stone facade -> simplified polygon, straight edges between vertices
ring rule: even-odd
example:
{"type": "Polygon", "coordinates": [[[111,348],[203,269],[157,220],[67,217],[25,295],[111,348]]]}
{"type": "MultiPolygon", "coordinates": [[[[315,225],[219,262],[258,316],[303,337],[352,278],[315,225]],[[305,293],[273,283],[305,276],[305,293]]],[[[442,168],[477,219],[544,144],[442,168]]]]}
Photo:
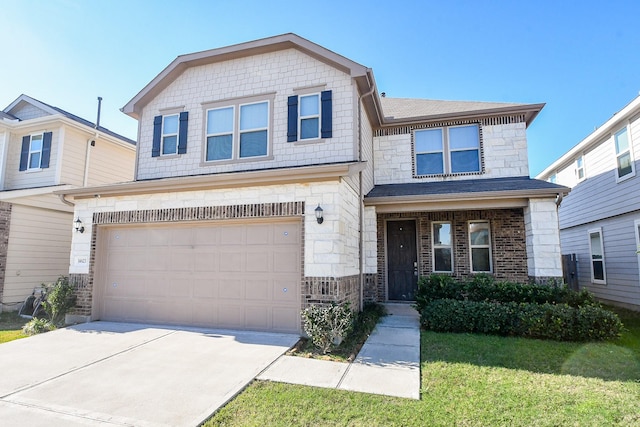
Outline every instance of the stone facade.
{"type": "Polygon", "coordinates": [[[562,277],[562,271],[560,238],[558,222],[558,213],[555,200],[551,199],[529,199],[529,206],[524,209],[527,244],[528,275],[535,281],[539,278],[549,277],[554,278],[562,277]]]}
{"type": "MultiPolygon", "coordinates": [[[[12,206],[10,203],[0,202],[0,302],[4,301],[3,299],[6,268],[8,246],[9,244],[9,236],[11,217],[12,206]]],[[[0,314],[2,311],[2,304],[0,304],[0,314]]]]}

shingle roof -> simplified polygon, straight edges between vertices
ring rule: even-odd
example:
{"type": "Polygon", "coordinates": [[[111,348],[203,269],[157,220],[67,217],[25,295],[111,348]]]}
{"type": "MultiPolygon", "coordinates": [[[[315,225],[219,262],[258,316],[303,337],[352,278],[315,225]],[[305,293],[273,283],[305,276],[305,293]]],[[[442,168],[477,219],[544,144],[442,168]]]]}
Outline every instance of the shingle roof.
{"type": "Polygon", "coordinates": [[[508,178],[476,179],[453,181],[409,183],[399,184],[376,185],[365,197],[365,199],[409,196],[430,196],[434,197],[446,195],[459,194],[472,194],[498,192],[533,192],[542,191],[552,193],[561,193],[565,194],[569,192],[568,188],[563,186],[527,177],[512,177],[508,178]]]}
{"type": "MultiPolygon", "coordinates": [[[[38,101],[60,113],[66,117],[77,122],[90,127],[95,128],[95,123],[89,121],[83,118],[68,112],[60,108],[45,103],[41,101],[38,101]]],[[[136,145],[136,141],[121,135],[106,128],[102,126],[98,126],[97,130],[104,133],[116,138],[120,139],[133,145],[136,145]]]]}
{"type": "Polygon", "coordinates": [[[390,119],[404,119],[416,117],[435,116],[450,114],[477,112],[514,107],[522,107],[527,104],[486,102],[464,101],[454,101],[423,99],[380,97],[381,103],[383,109],[384,117],[390,119]]]}

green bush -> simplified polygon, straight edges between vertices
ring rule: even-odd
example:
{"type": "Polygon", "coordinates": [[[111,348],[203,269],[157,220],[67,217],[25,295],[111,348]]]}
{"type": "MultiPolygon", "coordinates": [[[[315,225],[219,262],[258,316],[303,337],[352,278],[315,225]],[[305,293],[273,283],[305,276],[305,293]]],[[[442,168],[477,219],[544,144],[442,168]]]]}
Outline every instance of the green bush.
{"type": "Polygon", "coordinates": [[[448,299],[478,301],[499,302],[566,304],[573,307],[586,306],[586,305],[599,306],[592,294],[586,290],[576,292],[564,286],[531,284],[521,284],[509,282],[498,282],[490,276],[483,274],[476,275],[466,281],[457,281],[449,276],[435,274],[427,277],[421,277],[418,282],[418,288],[416,296],[416,306],[419,312],[430,302],[439,299],[448,299]]]}
{"type": "Polygon", "coordinates": [[[51,321],[55,325],[60,326],[64,324],[64,319],[67,312],[76,305],[76,297],[73,286],[69,282],[67,276],[60,276],[55,283],[47,284],[42,284],[46,289],[47,296],[46,299],[43,303],[44,308],[51,321]]]}
{"type": "Polygon", "coordinates": [[[23,333],[28,336],[36,335],[37,334],[50,331],[56,329],[56,327],[50,320],[42,318],[34,318],[24,325],[23,329],[23,333]]]}
{"type": "Polygon", "coordinates": [[[588,341],[614,339],[620,335],[623,326],[616,314],[595,306],[573,307],[566,304],[544,304],[509,302],[505,303],[480,301],[440,299],[428,303],[421,312],[421,322],[424,328],[439,332],[461,332],[511,336],[521,336],[562,341],[588,341]]]}
{"type": "Polygon", "coordinates": [[[320,305],[311,306],[302,311],[303,322],[305,331],[315,345],[325,354],[333,348],[338,346],[353,327],[354,319],[354,314],[350,307],[350,304],[347,302],[342,304],[320,305]]]}

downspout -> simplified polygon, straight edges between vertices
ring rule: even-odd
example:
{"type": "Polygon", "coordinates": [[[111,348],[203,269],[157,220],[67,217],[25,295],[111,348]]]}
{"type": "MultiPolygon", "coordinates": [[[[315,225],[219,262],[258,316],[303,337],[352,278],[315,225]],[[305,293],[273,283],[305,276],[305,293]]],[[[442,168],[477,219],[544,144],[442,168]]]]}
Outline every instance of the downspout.
{"type": "MultiPolygon", "coordinates": [[[[364,259],[365,253],[363,249],[364,245],[364,206],[363,183],[363,172],[361,169],[359,172],[359,209],[359,261],[360,305],[360,311],[362,311],[364,307],[364,259]]],[[[358,162],[362,162],[362,120],[362,111],[361,102],[364,97],[372,95],[375,90],[375,85],[372,85],[370,90],[358,97],[358,130],[358,162]]]]}
{"type": "Polygon", "coordinates": [[[75,207],[75,204],[67,200],[66,199],[64,194],[59,194],[59,197],[61,201],[65,204],[69,206],[75,207]]]}

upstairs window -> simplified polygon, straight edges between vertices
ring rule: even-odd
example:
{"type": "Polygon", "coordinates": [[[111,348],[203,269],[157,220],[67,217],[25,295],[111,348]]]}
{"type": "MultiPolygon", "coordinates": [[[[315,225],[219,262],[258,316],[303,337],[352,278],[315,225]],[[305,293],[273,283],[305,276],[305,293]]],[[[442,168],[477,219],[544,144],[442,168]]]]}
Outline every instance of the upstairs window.
{"type": "Polygon", "coordinates": [[[583,180],[585,177],[584,158],[582,155],[576,159],[575,170],[576,177],[578,182],[583,180]]]}
{"type": "Polygon", "coordinates": [[[602,231],[600,228],[594,229],[588,231],[591,260],[591,278],[593,283],[606,284],[606,273],[604,255],[604,251],[602,235],[602,231]]]}
{"type": "Polygon", "coordinates": [[[617,167],[617,180],[625,179],[634,176],[635,172],[632,153],[628,135],[627,127],[624,128],[615,133],[614,136],[615,147],[617,167]]]}
{"type": "Polygon", "coordinates": [[[433,268],[434,272],[445,272],[449,273],[453,272],[453,258],[452,235],[452,228],[450,222],[432,222],[433,234],[433,268]]]}
{"type": "Polygon", "coordinates": [[[206,136],[205,161],[214,161],[240,159],[244,159],[256,157],[263,157],[268,155],[270,134],[269,130],[270,114],[270,101],[228,105],[206,110],[206,136]]]}
{"type": "Polygon", "coordinates": [[[490,233],[490,226],[488,221],[470,221],[469,226],[470,252],[471,264],[471,272],[492,272],[492,267],[491,240],[490,233]]]}
{"type": "Polygon", "coordinates": [[[23,136],[22,143],[19,169],[20,171],[37,170],[49,167],[50,155],[51,150],[52,132],[43,132],[45,133],[23,136]]]}
{"type": "Polygon", "coordinates": [[[555,184],[557,181],[557,176],[554,172],[554,174],[550,176],[549,175],[548,182],[553,183],[555,184]]]}
{"type": "Polygon", "coordinates": [[[152,157],[166,156],[187,153],[187,147],[188,117],[188,112],[181,112],[177,114],[162,115],[154,117],[154,126],[152,150],[152,157]]]}
{"type": "Polygon", "coordinates": [[[332,90],[327,90],[319,93],[299,95],[295,95],[288,97],[288,111],[287,142],[304,141],[308,141],[320,139],[332,138],[332,90]]]}
{"type": "Polygon", "coordinates": [[[481,171],[479,125],[465,125],[419,130],[414,131],[415,171],[416,176],[468,173],[477,173],[481,171]]]}

